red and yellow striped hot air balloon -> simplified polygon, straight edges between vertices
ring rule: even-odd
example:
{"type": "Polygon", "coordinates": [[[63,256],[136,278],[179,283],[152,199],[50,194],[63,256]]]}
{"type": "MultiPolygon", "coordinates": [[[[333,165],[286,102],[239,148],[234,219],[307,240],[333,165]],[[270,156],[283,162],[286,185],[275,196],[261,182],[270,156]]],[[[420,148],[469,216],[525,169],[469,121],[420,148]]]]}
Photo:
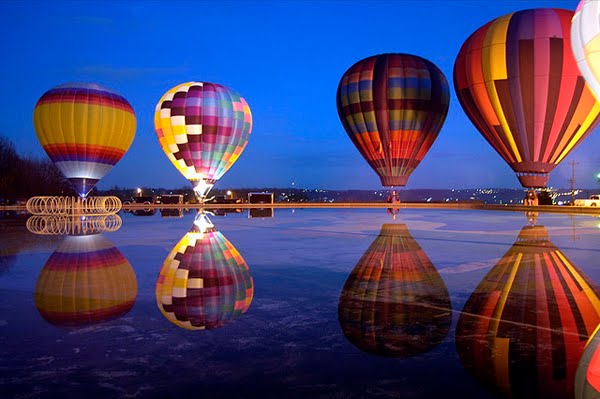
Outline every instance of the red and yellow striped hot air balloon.
{"type": "Polygon", "coordinates": [[[338,310],[339,321],[345,336],[353,345],[366,352],[387,357],[406,357],[419,355],[429,351],[443,341],[449,330],[452,319],[451,303],[446,286],[432,263],[422,249],[414,239],[405,225],[384,224],[380,233],[358,262],[345,283],[340,298],[338,310]]]}
{"type": "Polygon", "coordinates": [[[70,180],[80,197],[84,198],[99,180],[106,175],[128,150],[134,138],[136,127],[136,119],[132,107],[124,97],[109,89],[94,83],[68,83],[56,87],[44,93],[37,103],[34,110],[34,125],[38,139],[45,151],[61,172],[70,180]]]}
{"type": "Polygon", "coordinates": [[[446,77],[433,63],[416,55],[404,54],[381,54],[361,60],[348,69],[341,78],[337,92],[337,106],[339,117],[349,137],[360,153],[379,176],[383,186],[405,186],[409,177],[423,159],[437,137],[445,120],[449,105],[449,89],[446,77]]]}
{"type": "Polygon", "coordinates": [[[200,214],[197,218],[203,220],[204,224],[200,227],[195,227],[178,242],[165,260],[156,283],[156,296],[157,304],[163,316],[176,325],[185,329],[196,330],[218,328],[238,318],[247,311],[252,301],[254,290],[253,280],[248,266],[237,250],[220,232],[216,231],[205,215],[200,214]]]}
{"type": "Polygon", "coordinates": [[[113,244],[101,235],[67,236],[45,264],[38,278],[35,290],[35,304],[42,317],[52,324],[67,326],[78,326],[97,323],[122,316],[132,308],[137,296],[137,283],[135,274],[129,262],[113,244]]]}
{"type": "Polygon", "coordinates": [[[549,173],[561,162],[572,149],[586,138],[599,123],[600,106],[587,86],[579,70],[571,49],[571,25],[572,11],[547,8],[520,11],[495,19],[477,30],[464,42],[455,62],[454,71],[454,84],[457,96],[465,112],[477,129],[514,171],[523,187],[546,188],[549,173]]]}
{"type": "Polygon", "coordinates": [[[456,334],[456,345],[463,366],[483,382],[511,397],[569,398],[573,396],[574,383],[577,366],[589,337],[600,321],[600,292],[587,276],[567,259],[565,255],[550,242],[546,229],[542,226],[528,226],[523,228],[517,241],[484,278],[465,304],[457,325],[456,334]]]}

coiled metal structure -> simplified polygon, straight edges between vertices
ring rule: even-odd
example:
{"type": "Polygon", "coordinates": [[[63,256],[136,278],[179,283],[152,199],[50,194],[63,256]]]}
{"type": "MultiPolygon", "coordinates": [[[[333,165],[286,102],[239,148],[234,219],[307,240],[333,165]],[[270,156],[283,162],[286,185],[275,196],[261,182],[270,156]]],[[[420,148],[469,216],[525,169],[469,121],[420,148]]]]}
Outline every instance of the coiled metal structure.
{"type": "Polygon", "coordinates": [[[26,208],[28,212],[34,215],[65,215],[82,216],[105,215],[115,214],[120,211],[122,204],[120,198],[113,196],[100,196],[88,197],[84,200],[78,197],[42,196],[37,196],[29,199],[26,204],[26,208]]]}
{"type": "Polygon", "coordinates": [[[34,234],[45,235],[86,235],[117,231],[122,225],[122,219],[116,214],[109,215],[89,216],[40,215],[31,216],[26,223],[27,229],[34,234]]]}

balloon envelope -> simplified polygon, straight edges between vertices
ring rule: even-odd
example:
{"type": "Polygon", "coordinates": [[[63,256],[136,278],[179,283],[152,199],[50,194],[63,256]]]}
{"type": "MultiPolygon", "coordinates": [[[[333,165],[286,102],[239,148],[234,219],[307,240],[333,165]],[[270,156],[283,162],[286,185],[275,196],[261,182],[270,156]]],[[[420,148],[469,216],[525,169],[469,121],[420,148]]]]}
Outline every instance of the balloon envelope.
{"type": "Polygon", "coordinates": [[[345,72],[340,81],[337,92],[337,108],[340,119],[348,135],[361,154],[380,177],[383,186],[405,186],[409,177],[424,157],[438,135],[447,114],[449,103],[449,90],[447,80],[441,71],[431,62],[418,56],[406,54],[383,54],[366,58],[356,63],[345,72]]]}
{"type": "Polygon", "coordinates": [[[454,71],[454,84],[457,96],[465,112],[482,135],[516,173],[523,187],[542,188],[547,186],[548,175],[565,156],[597,126],[600,106],[585,84],[571,51],[570,24],[573,12],[560,9],[532,9],[509,14],[491,21],[476,31],[464,42],[455,62],[454,71]]]}
{"type": "Polygon", "coordinates": [[[588,341],[578,366],[575,379],[575,399],[600,399],[600,324],[588,341]]]}
{"type": "Polygon", "coordinates": [[[253,280],[247,264],[233,245],[219,232],[213,228],[203,231],[191,230],[175,246],[165,260],[156,283],[156,300],[161,313],[171,322],[180,327],[192,330],[218,328],[239,317],[247,311],[252,301],[254,289],[253,280]]]}
{"type": "Polygon", "coordinates": [[[600,98],[600,2],[596,0],[582,0],[579,4],[572,20],[571,31],[571,39],[572,49],[579,68],[589,87],[597,98],[600,98]]]}
{"type": "Polygon", "coordinates": [[[80,196],[85,197],[98,181],[111,170],[129,148],[134,138],[136,127],[136,119],[133,109],[127,100],[112,90],[94,83],[68,83],[56,87],[44,93],[37,103],[34,110],[34,125],[38,139],[45,151],[58,168],[71,182],[80,196]]]}
{"type": "Polygon", "coordinates": [[[449,330],[452,320],[452,312],[449,294],[441,277],[425,253],[414,239],[405,225],[384,224],[380,233],[358,262],[345,283],[340,298],[338,309],[339,320],[344,334],[350,342],[365,352],[388,357],[405,357],[416,356],[429,351],[443,341],[449,330]]]}
{"type": "Polygon", "coordinates": [[[184,177],[191,181],[198,196],[204,197],[217,180],[235,163],[247,145],[252,127],[252,116],[247,101],[233,90],[218,84],[204,82],[188,82],[176,86],[164,94],[156,106],[154,122],[157,136],[161,147],[171,162],[184,177]]]}
{"type": "Polygon", "coordinates": [[[600,321],[600,291],[581,270],[568,259],[549,239],[546,229],[542,226],[527,226],[522,229],[516,242],[484,278],[466,302],[459,318],[456,330],[456,340],[457,350],[463,366],[481,380],[510,397],[526,397],[561,398],[572,397],[576,369],[587,340],[600,321]]]}
{"type": "Polygon", "coordinates": [[[35,290],[35,304],[42,317],[52,324],[67,326],[78,326],[97,323],[122,316],[133,307],[137,294],[137,283],[135,274],[129,262],[113,244],[101,235],[87,235],[85,236],[67,236],[56,251],[52,254],[44,266],[38,278],[35,290]]]}

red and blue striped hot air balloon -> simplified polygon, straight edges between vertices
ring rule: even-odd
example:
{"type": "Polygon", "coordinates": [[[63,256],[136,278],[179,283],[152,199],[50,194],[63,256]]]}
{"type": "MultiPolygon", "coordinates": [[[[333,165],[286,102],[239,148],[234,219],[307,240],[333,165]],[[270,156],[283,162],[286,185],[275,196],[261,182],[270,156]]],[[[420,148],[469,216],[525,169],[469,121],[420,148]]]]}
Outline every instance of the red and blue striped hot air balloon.
{"type": "Polygon", "coordinates": [[[574,13],[568,10],[547,8],[520,11],[497,18],[478,29],[464,42],[456,59],[454,69],[454,84],[457,96],[464,111],[482,135],[514,171],[523,187],[540,188],[546,187],[549,174],[567,155],[572,149],[588,136],[599,122],[600,108],[579,70],[571,48],[571,20],[574,13]]]}
{"type": "Polygon", "coordinates": [[[383,54],[369,57],[358,62],[348,69],[341,78],[337,92],[337,107],[340,120],[351,140],[368,163],[380,177],[383,186],[405,186],[409,177],[423,159],[437,137],[445,120],[449,105],[449,89],[447,79],[437,66],[425,59],[415,55],[403,54],[383,54]]]}
{"type": "Polygon", "coordinates": [[[192,330],[198,330],[218,328],[238,318],[247,311],[252,301],[254,290],[253,280],[247,264],[233,245],[211,225],[210,228],[199,230],[195,228],[184,236],[175,246],[166,259],[160,272],[156,285],[156,296],[157,304],[164,317],[179,327],[192,330]]]}
{"type": "Polygon", "coordinates": [[[35,304],[42,317],[52,324],[64,326],[80,326],[102,322],[119,317],[128,312],[134,305],[137,295],[137,283],[135,274],[129,262],[111,242],[101,235],[67,236],[45,264],[38,278],[35,290],[35,304]]]}
{"type": "Polygon", "coordinates": [[[355,266],[342,289],[338,309],[339,321],[344,334],[351,343],[365,352],[388,357],[407,357],[420,355],[431,350],[445,339],[452,321],[452,310],[448,291],[441,277],[423,250],[412,236],[405,225],[383,224],[380,233],[355,266]]]}
{"type": "Polygon", "coordinates": [[[94,83],[68,83],[56,87],[44,93],[35,106],[33,118],[36,132],[39,141],[50,158],[62,173],[70,180],[80,197],[84,198],[99,180],[106,175],[128,150],[134,138],[136,127],[136,119],[132,107],[124,97],[109,89],[94,83]]]}

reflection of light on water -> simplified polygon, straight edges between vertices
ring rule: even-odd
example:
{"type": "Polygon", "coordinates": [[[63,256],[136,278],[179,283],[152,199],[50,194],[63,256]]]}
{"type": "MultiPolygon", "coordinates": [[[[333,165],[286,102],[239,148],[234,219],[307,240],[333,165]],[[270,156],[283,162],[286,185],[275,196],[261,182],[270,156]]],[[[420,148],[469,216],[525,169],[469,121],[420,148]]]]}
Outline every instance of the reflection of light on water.
{"type": "Polygon", "coordinates": [[[97,234],[103,232],[113,232],[119,229],[122,224],[122,219],[115,213],[110,215],[91,216],[44,215],[46,216],[36,215],[32,216],[27,220],[26,225],[27,229],[34,234],[47,235],[78,235],[97,234]]]}
{"type": "Polygon", "coordinates": [[[214,228],[213,224],[208,217],[206,213],[202,212],[199,212],[196,216],[194,222],[194,224],[198,229],[200,233],[203,233],[210,229],[214,228]]]}

